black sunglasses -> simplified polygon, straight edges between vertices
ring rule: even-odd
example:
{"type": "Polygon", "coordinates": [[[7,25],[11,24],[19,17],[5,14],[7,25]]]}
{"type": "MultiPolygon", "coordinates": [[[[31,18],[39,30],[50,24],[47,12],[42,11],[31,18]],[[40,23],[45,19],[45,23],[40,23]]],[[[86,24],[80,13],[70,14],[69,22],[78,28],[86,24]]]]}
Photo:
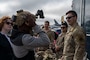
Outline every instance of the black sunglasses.
{"type": "Polygon", "coordinates": [[[9,22],[7,22],[5,23],[9,25],[10,23],[13,27],[13,23],[9,22]]]}
{"type": "Polygon", "coordinates": [[[75,16],[69,16],[71,17],[66,17],[66,19],[70,19],[75,16]]]}

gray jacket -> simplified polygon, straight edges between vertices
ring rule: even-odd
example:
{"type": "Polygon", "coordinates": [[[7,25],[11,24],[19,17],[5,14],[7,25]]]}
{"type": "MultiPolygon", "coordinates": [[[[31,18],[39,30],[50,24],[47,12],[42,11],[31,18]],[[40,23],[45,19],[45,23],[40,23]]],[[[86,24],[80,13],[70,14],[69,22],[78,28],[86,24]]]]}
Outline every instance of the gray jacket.
{"type": "MultiPolygon", "coordinates": [[[[22,45],[17,45],[12,42],[11,40],[10,43],[13,49],[13,51],[16,57],[21,58],[25,56],[28,54],[28,52],[34,50],[34,48],[36,48],[36,47],[43,47],[49,45],[50,41],[47,35],[46,35],[46,33],[45,33],[40,29],[40,27],[37,25],[35,27],[33,27],[33,29],[35,33],[38,33],[39,34],[39,37],[38,38],[36,38],[30,35],[30,34],[24,34],[21,36],[21,39],[19,38],[19,40],[17,42],[20,42],[21,41],[22,45]],[[20,41],[19,40],[20,40],[20,41]]],[[[17,39],[16,39],[17,40],[17,39]]]]}

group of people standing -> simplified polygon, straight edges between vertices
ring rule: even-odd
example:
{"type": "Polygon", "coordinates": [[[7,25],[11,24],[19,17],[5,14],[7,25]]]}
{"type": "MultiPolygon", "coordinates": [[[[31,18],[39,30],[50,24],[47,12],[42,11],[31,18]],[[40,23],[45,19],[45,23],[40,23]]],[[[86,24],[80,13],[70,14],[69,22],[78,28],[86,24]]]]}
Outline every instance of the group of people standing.
{"type": "Polygon", "coordinates": [[[61,29],[62,30],[63,30],[61,34],[59,35],[59,39],[57,40],[56,47],[56,51],[60,50],[59,51],[57,54],[58,54],[58,58],[61,60],[86,60],[85,57],[86,54],[85,49],[86,41],[85,43],[86,39],[86,35],[84,29],[80,26],[78,24],[77,20],[78,16],[77,18],[77,13],[75,11],[71,10],[67,12],[66,11],[66,16],[67,24],[64,23],[65,26],[64,27],[62,22],[61,29]],[[65,28],[65,32],[63,32],[64,30],[65,28]],[[68,23],[68,27],[67,25],[68,23]]]}
{"type": "Polygon", "coordinates": [[[61,23],[60,29],[61,27],[61,32],[56,40],[53,38],[55,38],[54,33],[53,32],[49,32],[51,31],[49,27],[48,28],[47,30],[45,27],[45,26],[49,26],[48,22],[46,21],[45,20],[45,25],[43,29],[44,29],[44,30],[47,34],[48,35],[51,42],[50,43],[50,44],[55,43],[54,44],[53,46],[50,45],[49,47],[53,48],[54,46],[54,50],[55,52],[54,53],[56,54],[56,58],[62,60],[87,60],[84,58],[86,58],[85,54],[86,55],[85,47],[86,43],[86,34],[84,30],[81,26],[78,25],[77,19],[78,17],[77,18],[77,13],[75,11],[71,10],[67,12],[66,13],[66,23],[65,21],[61,23]],[[52,36],[52,39],[49,37],[52,36]],[[56,42],[54,43],[54,39],[56,42]]]}
{"type": "MultiPolygon", "coordinates": [[[[75,11],[71,10],[66,13],[66,18],[67,22],[62,22],[60,28],[61,28],[61,32],[60,35],[58,35],[57,39],[55,36],[55,32],[50,30],[49,23],[48,21],[45,21],[44,28],[41,29],[36,23],[35,20],[36,22],[36,17],[31,13],[27,11],[19,10],[21,11],[17,11],[17,14],[15,19],[13,23],[13,19],[7,16],[3,16],[5,17],[0,18],[0,60],[8,60],[6,59],[11,60],[35,60],[35,53],[37,53],[38,51],[42,51],[46,52],[47,50],[50,51],[51,51],[56,55],[54,55],[57,59],[58,60],[83,60],[83,59],[85,55],[85,45],[86,37],[85,32],[82,27],[78,25],[77,18],[77,13],[75,11]],[[8,36],[8,32],[10,32],[11,30],[11,36],[8,36]],[[37,39],[34,35],[33,37],[34,33],[38,34],[37,35],[37,39]],[[17,27],[17,29],[14,29],[13,26],[16,25],[17,27]],[[39,50],[36,52],[35,51],[34,53],[35,49],[39,50]],[[50,49],[52,50],[49,50],[50,49]]],[[[43,58],[40,60],[44,60],[43,58]]],[[[43,55],[45,56],[44,53],[43,55]]],[[[47,52],[49,53],[51,52],[47,52]]]]}
{"type": "Polygon", "coordinates": [[[34,15],[27,11],[23,11],[19,10],[21,11],[17,11],[16,20],[15,19],[13,23],[13,21],[10,17],[6,16],[5,16],[1,18],[0,19],[0,60],[35,60],[34,55],[34,48],[39,47],[43,47],[49,45],[50,41],[48,37],[45,32],[41,30],[39,26],[35,23],[36,17],[34,15]],[[32,36],[33,32],[37,33],[39,34],[39,38],[36,38],[32,36]],[[17,27],[17,29],[13,29],[13,25],[14,23],[17,27]],[[8,32],[10,31],[12,32],[10,37],[9,35],[8,37],[8,32]]]}
{"type": "MultiPolygon", "coordinates": [[[[65,41],[62,43],[62,45],[64,45],[59,47],[63,47],[63,51],[62,56],[57,55],[62,58],[59,59],[61,60],[86,60],[84,56],[85,56],[86,52],[85,51],[85,45],[86,41],[85,43],[86,39],[86,35],[84,29],[80,26],[78,24],[77,20],[78,16],[77,18],[77,13],[75,11],[71,10],[67,12],[66,15],[66,19],[68,24],[67,33],[66,31],[65,35],[62,35],[65,37],[61,39],[65,41]]],[[[62,27],[61,25],[61,29],[62,31],[62,27]]],[[[62,36],[61,34],[60,38],[62,36]]],[[[57,47],[57,46],[56,45],[56,47],[57,47]]],[[[60,45],[61,45],[61,44],[60,44],[60,45]]]]}

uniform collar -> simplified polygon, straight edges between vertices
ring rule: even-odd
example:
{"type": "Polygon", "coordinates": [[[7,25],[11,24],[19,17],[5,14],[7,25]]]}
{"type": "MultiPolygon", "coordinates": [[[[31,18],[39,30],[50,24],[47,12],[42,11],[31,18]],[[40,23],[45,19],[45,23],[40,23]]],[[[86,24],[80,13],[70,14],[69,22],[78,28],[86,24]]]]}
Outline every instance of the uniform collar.
{"type": "Polygon", "coordinates": [[[47,32],[51,31],[50,27],[47,31],[44,27],[43,30],[43,31],[47,32]]]}
{"type": "Polygon", "coordinates": [[[75,23],[73,26],[69,26],[68,31],[69,32],[73,32],[73,30],[74,30],[77,25],[78,27],[78,23],[75,23]]]}

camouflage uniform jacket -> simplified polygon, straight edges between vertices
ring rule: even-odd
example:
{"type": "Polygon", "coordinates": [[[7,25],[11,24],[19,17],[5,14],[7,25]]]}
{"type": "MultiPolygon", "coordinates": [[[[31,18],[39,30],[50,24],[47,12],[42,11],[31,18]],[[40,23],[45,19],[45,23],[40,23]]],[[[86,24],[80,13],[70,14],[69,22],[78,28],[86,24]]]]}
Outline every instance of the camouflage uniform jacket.
{"type": "Polygon", "coordinates": [[[68,32],[67,32],[65,37],[64,44],[63,56],[63,60],[83,60],[83,59],[85,52],[85,38],[86,36],[82,28],[76,23],[75,25],[69,28],[68,27],[68,32]]]}
{"type": "Polygon", "coordinates": [[[64,41],[64,37],[66,33],[61,33],[58,37],[56,41],[56,46],[58,46],[59,50],[56,52],[57,58],[61,58],[61,57],[63,53],[64,41]]]}
{"type": "Polygon", "coordinates": [[[55,37],[54,30],[53,32],[50,28],[47,32],[44,28],[42,30],[46,32],[44,33],[46,33],[50,40],[50,45],[45,47],[40,47],[41,50],[46,50],[50,47],[51,48],[53,48],[53,44],[55,37]]]}
{"type": "MultiPolygon", "coordinates": [[[[50,43],[48,46],[40,47],[39,46],[36,50],[37,55],[39,53],[41,57],[42,55],[42,50],[44,52],[48,50],[46,49],[50,49],[48,48],[52,46],[50,44],[53,43],[55,35],[54,37],[54,31],[50,31],[52,30],[50,28],[47,32],[44,28],[42,30],[46,33],[50,40],[50,43]]],[[[38,60],[38,57],[37,58],[38,60]]]]}
{"type": "Polygon", "coordinates": [[[43,31],[45,31],[49,38],[51,42],[54,42],[55,37],[54,30],[53,32],[50,28],[47,32],[44,28],[43,31]]]}

